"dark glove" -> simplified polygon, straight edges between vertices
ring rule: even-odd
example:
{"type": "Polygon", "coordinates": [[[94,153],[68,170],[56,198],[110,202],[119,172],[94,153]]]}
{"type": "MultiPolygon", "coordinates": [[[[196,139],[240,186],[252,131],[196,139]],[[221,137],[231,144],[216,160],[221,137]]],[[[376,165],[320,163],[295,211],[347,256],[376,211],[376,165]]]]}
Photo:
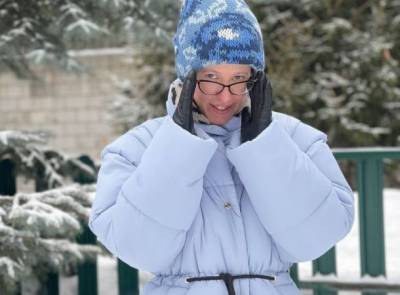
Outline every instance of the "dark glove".
{"type": "Polygon", "coordinates": [[[251,101],[251,115],[248,108],[243,109],[242,113],[241,122],[241,144],[249,140],[252,140],[258,136],[264,129],[268,127],[271,122],[272,118],[272,88],[269,80],[263,71],[258,71],[255,75],[256,82],[252,88],[249,93],[251,101]]]}
{"type": "Polygon", "coordinates": [[[178,104],[174,113],[173,118],[174,122],[180,126],[194,135],[196,135],[194,128],[193,116],[192,111],[193,96],[196,86],[196,72],[193,70],[191,70],[186,77],[184,81],[178,104]]]}

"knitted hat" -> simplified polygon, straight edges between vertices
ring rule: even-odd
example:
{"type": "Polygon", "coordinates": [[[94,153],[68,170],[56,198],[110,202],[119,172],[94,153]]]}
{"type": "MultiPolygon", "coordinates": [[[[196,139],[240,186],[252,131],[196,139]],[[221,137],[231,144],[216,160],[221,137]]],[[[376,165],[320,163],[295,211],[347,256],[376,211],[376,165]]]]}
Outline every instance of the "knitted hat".
{"type": "Polygon", "coordinates": [[[244,0],[185,0],[182,7],[179,21],[173,41],[176,59],[175,58],[177,76],[183,81],[187,74],[191,69],[198,70],[212,64],[245,64],[249,65],[256,70],[264,70],[265,65],[263,41],[259,24],[256,18],[247,5],[244,0]]]}

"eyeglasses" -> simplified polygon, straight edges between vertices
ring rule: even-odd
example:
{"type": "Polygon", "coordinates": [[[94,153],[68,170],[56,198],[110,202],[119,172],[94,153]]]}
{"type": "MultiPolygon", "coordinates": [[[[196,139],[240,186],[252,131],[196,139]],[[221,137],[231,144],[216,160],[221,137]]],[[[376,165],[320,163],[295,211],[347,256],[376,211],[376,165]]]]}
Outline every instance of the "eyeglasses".
{"type": "Polygon", "coordinates": [[[257,81],[251,78],[247,80],[226,85],[218,82],[206,80],[197,80],[198,88],[199,86],[200,91],[207,95],[216,95],[220,93],[224,90],[225,87],[229,87],[228,88],[231,94],[236,95],[242,95],[247,93],[252,89],[253,85],[257,81]]]}

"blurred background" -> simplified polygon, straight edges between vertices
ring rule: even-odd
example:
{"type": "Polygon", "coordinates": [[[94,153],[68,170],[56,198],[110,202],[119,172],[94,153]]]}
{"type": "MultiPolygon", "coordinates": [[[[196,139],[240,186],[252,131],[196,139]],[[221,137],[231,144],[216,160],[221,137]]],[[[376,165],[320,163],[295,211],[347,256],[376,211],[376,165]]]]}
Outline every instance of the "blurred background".
{"type": "MultiPolygon", "coordinates": [[[[111,256],[95,241],[86,228],[88,214],[95,192],[96,175],[100,165],[100,153],[104,146],[125,132],[148,119],[164,115],[169,84],[176,78],[172,40],[176,29],[181,0],[90,0],[22,1],[0,0],[0,196],[0,248],[0,294],[124,294],[137,294],[151,274],[131,269],[111,256]]],[[[379,278],[377,284],[399,288],[392,294],[400,293],[400,201],[400,48],[400,0],[394,0],[278,0],[248,0],[248,4],[261,24],[269,73],[274,93],[274,110],[292,115],[327,133],[331,148],[374,148],[382,153],[368,156],[380,160],[372,169],[376,177],[363,187],[367,192],[375,189],[379,201],[367,203],[378,210],[360,216],[348,241],[343,241],[342,254],[330,256],[338,269],[330,267],[324,274],[336,273],[360,285],[369,283],[360,279],[366,275],[379,278]],[[361,245],[371,238],[364,229],[364,220],[373,220],[381,242],[370,249],[361,245]],[[372,257],[378,266],[373,271],[364,265],[372,257]]],[[[358,200],[362,166],[353,153],[350,159],[338,161],[358,200]]],[[[296,265],[296,275],[300,281],[325,272],[314,263],[296,265]]],[[[305,285],[302,292],[329,292],[362,294],[360,290],[318,290],[305,285]]],[[[360,202],[360,212],[364,213],[364,203],[360,202]]]]}

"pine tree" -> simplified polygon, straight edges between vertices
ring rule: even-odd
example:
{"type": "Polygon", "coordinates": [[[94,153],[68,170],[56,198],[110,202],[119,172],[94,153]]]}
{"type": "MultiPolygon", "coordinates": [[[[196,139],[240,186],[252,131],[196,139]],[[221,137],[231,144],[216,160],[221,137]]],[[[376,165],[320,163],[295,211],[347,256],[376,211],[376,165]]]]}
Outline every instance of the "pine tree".
{"type": "Polygon", "coordinates": [[[398,145],[400,141],[400,77],[399,62],[400,2],[395,0],[379,1],[338,1],[331,0],[317,1],[303,0],[301,1],[257,1],[255,10],[262,24],[267,54],[276,98],[276,109],[292,114],[327,132],[332,146],[398,145]]]}
{"type": "Polygon", "coordinates": [[[48,134],[42,132],[26,131],[0,131],[0,161],[7,159],[16,165],[16,174],[23,176],[27,179],[37,180],[36,186],[36,190],[39,191],[46,189],[59,187],[67,184],[71,182],[77,182],[82,179],[86,183],[95,183],[97,171],[92,167],[84,163],[78,158],[74,158],[50,148],[46,144],[48,138],[48,134]]]}
{"type": "Polygon", "coordinates": [[[13,294],[18,283],[28,279],[40,281],[44,281],[48,272],[56,272],[69,274],[76,272],[77,265],[85,261],[95,261],[96,256],[102,252],[98,246],[90,245],[79,245],[76,241],[76,237],[82,232],[82,225],[87,223],[89,210],[95,190],[95,185],[80,186],[76,184],[58,189],[54,189],[38,193],[19,193],[14,196],[0,196],[0,289],[3,294],[13,294]]]}
{"type": "Polygon", "coordinates": [[[172,39],[176,29],[177,17],[181,5],[177,0],[153,1],[141,1],[127,0],[121,2],[118,8],[125,30],[130,37],[128,45],[133,50],[131,65],[135,72],[135,78],[130,81],[122,78],[113,80],[117,94],[110,105],[111,109],[110,121],[118,128],[118,132],[126,131],[136,125],[150,118],[165,114],[165,102],[170,84],[176,77],[174,65],[174,52],[172,44],[172,39]]]}
{"type": "Polygon", "coordinates": [[[96,36],[100,34],[103,36],[109,32],[102,25],[100,16],[105,12],[97,5],[97,1],[59,0],[54,1],[44,0],[33,1],[13,0],[4,0],[0,2],[0,69],[11,69],[19,78],[35,78],[34,72],[31,70],[30,63],[49,63],[59,65],[61,68],[69,70],[82,70],[82,67],[68,53],[66,44],[69,40],[78,36],[96,36]],[[94,17],[97,18],[95,23],[94,17]]]}
{"type": "Polygon", "coordinates": [[[97,168],[87,164],[78,158],[72,158],[46,147],[46,137],[42,132],[2,131],[0,135],[0,163],[5,161],[13,163],[14,168],[11,176],[21,176],[36,181],[36,190],[41,191],[36,193],[26,193],[20,192],[14,195],[3,196],[12,186],[5,187],[3,183],[11,179],[2,173],[2,184],[0,188],[0,290],[6,294],[13,294],[19,283],[28,279],[43,282],[49,272],[58,272],[71,273],[75,272],[78,264],[87,260],[93,260],[101,251],[98,246],[80,245],[75,241],[88,222],[88,216],[95,192],[95,185],[68,184],[79,180],[85,183],[92,183],[96,180],[97,168]]]}

